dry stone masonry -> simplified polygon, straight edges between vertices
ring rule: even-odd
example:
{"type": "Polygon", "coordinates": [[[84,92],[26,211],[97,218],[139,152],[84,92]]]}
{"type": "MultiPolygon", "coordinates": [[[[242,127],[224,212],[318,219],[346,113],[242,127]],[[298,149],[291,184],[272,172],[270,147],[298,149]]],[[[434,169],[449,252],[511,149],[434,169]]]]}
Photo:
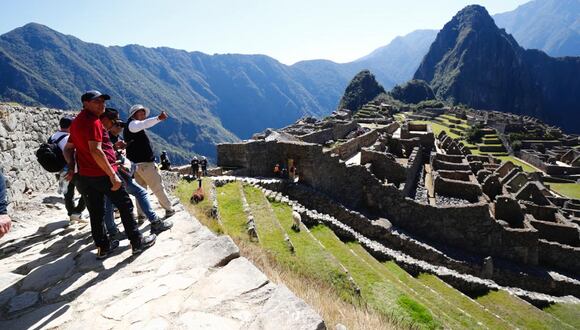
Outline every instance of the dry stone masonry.
{"type": "Polygon", "coordinates": [[[0,103],[0,161],[1,167],[7,179],[8,197],[11,208],[28,194],[45,191],[55,186],[56,182],[55,175],[47,172],[37,163],[35,152],[40,144],[46,142],[49,137],[59,129],[59,119],[66,115],[73,115],[73,113],[53,109],[26,107],[14,104],[0,103]]]}
{"type": "MultiPolygon", "coordinates": [[[[241,143],[218,145],[218,165],[238,176],[272,178],[274,164],[297,167],[297,178],[260,186],[282,193],[311,210],[300,212],[301,220],[308,225],[321,220],[312,216],[314,210],[325,213],[363,237],[427,263],[432,267],[441,267],[497,285],[530,292],[521,295],[532,301],[543,294],[551,297],[538,299],[578,299],[580,295],[580,201],[562,197],[551,192],[543,183],[555,178],[548,173],[527,173],[511,162],[502,162],[489,154],[475,155],[460,140],[450,138],[444,131],[435,137],[429,125],[410,122],[397,123],[390,120],[381,125],[366,126],[346,111],[338,111],[324,120],[304,120],[280,130],[285,135],[276,135],[273,130],[241,143]],[[325,141],[340,126],[339,140],[325,141]],[[311,139],[319,134],[325,138],[311,139]],[[341,129],[351,127],[351,133],[341,129]]],[[[456,116],[474,125],[482,123],[486,134],[498,133],[500,137],[491,141],[497,143],[507,127],[514,129],[517,117],[525,128],[531,125],[530,119],[509,115],[510,126],[499,128],[500,114],[456,109],[427,109],[418,114],[424,119],[446,114],[456,116]]],[[[576,151],[559,152],[558,164],[575,165],[576,151]]],[[[326,222],[340,237],[351,239],[358,237],[341,226],[326,222]]],[[[576,146],[570,136],[562,135],[561,142],[576,146]]],[[[468,287],[453,279],[448,280],[468,292],[468,287]]],[[[569,173],[560,180],[573,179],[569,173]]]]}

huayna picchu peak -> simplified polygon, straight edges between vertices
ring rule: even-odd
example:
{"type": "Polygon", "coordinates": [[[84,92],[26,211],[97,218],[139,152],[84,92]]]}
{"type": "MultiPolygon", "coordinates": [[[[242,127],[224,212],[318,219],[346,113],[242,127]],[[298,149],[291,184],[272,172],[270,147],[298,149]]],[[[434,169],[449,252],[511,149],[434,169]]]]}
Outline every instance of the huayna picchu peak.
{"type": "Polygon", "coordinates": [[[484,7],[473,5],[463,9],[440,31],[414,77],[429,82],[438,98],[452,102],[465,104],[477,108],[503,111],[535,116],[570,131],[580,132],[580,109],[577,96],[580,89],[580,57],[552,58],[540,51],[522,49],[512,36],[497,27],[484,7]]]}

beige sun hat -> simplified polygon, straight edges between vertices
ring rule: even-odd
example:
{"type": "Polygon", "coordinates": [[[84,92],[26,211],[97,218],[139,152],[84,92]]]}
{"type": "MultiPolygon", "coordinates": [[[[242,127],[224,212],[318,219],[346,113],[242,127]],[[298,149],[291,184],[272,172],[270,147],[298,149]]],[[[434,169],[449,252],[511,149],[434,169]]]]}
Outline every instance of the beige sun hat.
{"type": "Polygon", "coordinates": [[[137,111],[141,110],[145,110],[145,117],[149,117],[150,111],[150,109],[140,104],[136,104],[132,106],[129,111],[129,118],[133,117],[133,116],[137,111]]]}

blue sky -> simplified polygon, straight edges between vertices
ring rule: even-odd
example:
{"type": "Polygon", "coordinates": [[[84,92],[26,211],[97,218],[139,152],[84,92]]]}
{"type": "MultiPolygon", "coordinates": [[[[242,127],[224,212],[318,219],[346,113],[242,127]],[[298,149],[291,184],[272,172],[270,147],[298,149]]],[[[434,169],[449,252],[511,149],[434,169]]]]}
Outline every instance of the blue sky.
{"type": "MultiPolygon", "coordinates": [[[[324,58],[344,63],[363,56],[379,47],[387,44],[396,36],[406,34],[417,29],[439,29],[460,9],[473,2],[461,0],[434,1],[430,0],[408,0],[404,1],[380,0],[310,0],[264,1],[242,0],[215,0],[211,1],[185,0],[102,0],[98,1],[68,0],[15,0],[0,3],[0,35],[29,22],[37,22],[63,33],[73,35],[85,41],[108,45],[138,44],[150,47],[164,46],[192,51],[201,51],[208,54],[221,53],[266,54],[288,65],[300,60],[324,58]]],[[[482,0],[477,3],[486,7],[491,14],[513,10],[529,0],[482,0]]]]}

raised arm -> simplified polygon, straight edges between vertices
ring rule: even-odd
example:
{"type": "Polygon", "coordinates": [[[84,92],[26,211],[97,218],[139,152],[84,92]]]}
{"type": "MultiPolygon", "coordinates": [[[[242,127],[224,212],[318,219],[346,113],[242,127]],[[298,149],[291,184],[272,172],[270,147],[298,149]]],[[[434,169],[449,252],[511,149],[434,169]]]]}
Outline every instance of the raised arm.
{"type": "Polygon", "coordinates": [[[152,117],[141,121],[137,120],[134,120],[130,122],[128,127],[130,132],[135,133],[139,132],[139,131],[153,127],[161,121],[158,117],[152,117]]]}

